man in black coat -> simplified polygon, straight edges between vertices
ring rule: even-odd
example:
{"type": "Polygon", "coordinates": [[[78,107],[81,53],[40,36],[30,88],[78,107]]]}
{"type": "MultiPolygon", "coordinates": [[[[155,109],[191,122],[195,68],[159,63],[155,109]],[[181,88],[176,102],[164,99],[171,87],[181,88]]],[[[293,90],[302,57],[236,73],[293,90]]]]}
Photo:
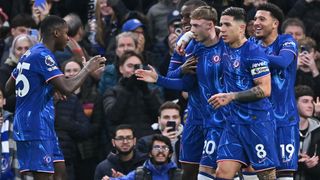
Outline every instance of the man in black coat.
{"type": "Polygon", "coordinates": [[[116,153],[111,152],[105,160],[100,163],[96,168],[95,173],[94,180],[101,180],[104,176],[115,177],[122,176],[127,174],[131,171],[142,165],[148,157],[147,154],[143,154],[135,151],[136,139],[133,128],[129,125],[122,124],[118,126],[115,131],[112,141],[113,146],[116,150],[116,153]]]}

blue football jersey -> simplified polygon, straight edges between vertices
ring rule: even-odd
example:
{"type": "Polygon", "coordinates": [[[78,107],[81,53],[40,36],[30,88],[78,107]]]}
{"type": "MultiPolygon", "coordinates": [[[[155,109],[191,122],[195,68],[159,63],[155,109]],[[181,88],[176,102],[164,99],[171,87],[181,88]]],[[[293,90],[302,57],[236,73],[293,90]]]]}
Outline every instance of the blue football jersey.
{"type": "MultiPolygon", "coordinates": [[[[223,66],[224,80],[225,84],[226,92],[235,92],[244,91],[252,88],[257,85],[255,85],[253,80],[264,76],[270,74],[268,66],[268,60],[266,55],[261,48],[252,42],[248,41],[238,48],[232,48],[227,45],[225,46],[225,50],[222,62],[223,66]]],[[[255,121],[260,120],[264,120],[263,116],[269,113],[272,106],[268,98],[263,98],[256,101],[248,102],[244,102],[234,101],[229,104],[230,111],[232,115],[235,115],[239,118],[228,118],[228,121],[233,123],[240,124],[249,124],[255,121]]]]}
{"type": "Polygon", "coordinates": [[[48,82],[54,78],[63,75],[59,68],[52,52],[42,44],[37,44],[26,52],[21,58],[16,68],[13,70],[12,75],[16,82],[16,110],[14,118],[14,139],[18,141],[35,140],[46,140],[55,138],[54,121],[53,87],[48,82]]]}
{"type": "Polygon", "coordinates": [[[196,72],[200,94],[200,104],[202,108],[201,113],[203,117],[204,121],[204,127],[223,127],[225,122],[225,118],[224,114],[226,114],[226,110],[227,106],[221,108],[215,109],[208,102],[208,100],[212,95],[223,92],[225,91],[223,83],[222,74],[222,65],[221,61],[223,54],[224,47],[224,43],[221,38],[218,43],[214,45],[206,48],[203,44],[199,43],[195,46],[194,51],[194,56],[198,58],[197,68],[196,72]]]}
{"type": "Polygon", "coordinates": [[[278,35],[277,39],[270,45],[266,47],[263,46],[261,41],[257,40],[256,39],[256,43],[260,45],[264,50],[267,55],[273,55],[277,56],[282,51],[288,51],[293,53],[295,57],[292,61],[287,68],[283,68],[271,66],[270,68],[272,80],[272,92],[270,98],[271,102],[273,106],[274,114],[276,120],[277,126],[290,126],[299,123],[299,118],[296,106],[294,87],[296,75],[297,65],[297,60],[298,50],[296,42],[291,35],[283,34],[285,35],[278,35]]]}

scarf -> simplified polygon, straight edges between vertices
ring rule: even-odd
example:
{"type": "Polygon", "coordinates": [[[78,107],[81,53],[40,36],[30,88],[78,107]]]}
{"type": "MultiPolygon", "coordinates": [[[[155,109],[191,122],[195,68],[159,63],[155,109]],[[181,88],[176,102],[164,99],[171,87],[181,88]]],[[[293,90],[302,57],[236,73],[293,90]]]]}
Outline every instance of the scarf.
{"type": "MultiPolygon", "coordinates": [[[[9,127],[10,123],[8,117],[9,116],[4,116],[4,120],[3,124],[1,128],[1,177],[0,179],[3,180],[10,180],[14,178],[14,173],[12,167],[11,169],[12,159],[10,156],[9,145],[9,127]]],[[[4,115],[6,115],[5,113],[4,115]]]]}

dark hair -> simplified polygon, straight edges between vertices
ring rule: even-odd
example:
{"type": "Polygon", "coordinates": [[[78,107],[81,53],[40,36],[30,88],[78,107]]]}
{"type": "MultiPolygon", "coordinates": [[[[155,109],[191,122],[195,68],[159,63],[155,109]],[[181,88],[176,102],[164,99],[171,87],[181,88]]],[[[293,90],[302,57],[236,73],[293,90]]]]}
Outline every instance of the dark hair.
{"type": "Polygon", "coordinates": [[[262,4],[257,7],[257,11],[260,10],[262,10],[270,12],[271,16],[275,18],[279,21],[279,27],[277,28],[280,28],[282,24],[284,19],[284,15],[282,10],[276,5],[271,3],[264,3],[266,4],[262,4]]]}
{"type": "Polygon", "coordinates": [[[285,20],[282,25],[281,28],[282,33],[284,33],[286,28],[289,26],[296,26],[301,27],[304,33],[305,33],[305,28],[304,24],[300,19],[296,18],[289,18],[285,20]]]}
{"type": "Polygon", "coordinates": [[[125,51],[121,57],[120,56],[119,62],[119,66],[123,65],[127,60],[128,59],[133,56],[135,56],[140,59],[142,64],[144,63],[144,60],[142,56],[134,51],[130,50],[129,51],[125,51]]]}
{"type": "Polygon", "coordinates": [[[27,27],[30,28],[36,28],[36,23],[32,17],[28,14],[21,13],[23,14],[19,14],[14,17],[11,22],[10,26],[11,28],[15,28],[21,26],[27,27]]]}
{"type": "Polygon", "coordinates": [[[304,96],[309,96],[314,97],[314,93],[312,89],[313,88],[308,87],[310,86],[302,85],[297,85],[295,88],[295,97],[297,101],[299,97],[304,96]]]}
{"type": "Polygon", "coordinates": [[[161,115],[161,112],[166,109],[175,109],[179,111],[179,114],[181,109],[179,105],[171,101],[167,101],[165,102],[160,106],[159,111],[159,115],[161,115]]]}
{"type": "Polygon", "coordinates": [[[67,25],[66,21],[59,17],[54,15],[49,15],[51,16],[48,16],[41,22],[40,27],[41,36],[44,38],[51,35],[51,33],[57,29],[62,27],[63,26],[67,26],[67,25]]]}
{"type": "Polygon", "coordinates": [[[217,12],[213,7],[209,6],[202,6],[197,8],[193,11],[192,12],[190,16],[191,19],[204,19],[209,21],[213,21],[215,25],[217,23],[218,17],[217,12]]]}
{"type": "Polygon", "coordinates": [[[63,18],[67,23],[68,27],[68,36],[73,37],[78,33],[79,29],[83,27],[83,26],[82,22],[80,18],[77,14],[71,13],[69,14],[63,18]]]}
{"type": "Polygon", "coordinates": [[[72,58],[68,60],[67,60],[62,63],[61,68],[62,72],[64,73],[66,65],[71,62],[73,62],[77,63],[80,67],[82,70],[83,66],[82,62],[79,61],[79,60],[72,58]]]}
{"type": "Polygon", "coordinates": [[[246,14],[244,9],[243,8],[235,7],[230,7],[226,9],[221,13],[221,16],[230,16],[234,17],[234,20],[239,21],[244,21],[242,22],[246,23],[246,14]]]}
{"type": "Polygon", "coordinates": [[[133,137],[135,137],[135,133],[134,129],[131,125],[127,124],[122,124],[118,125],[115,129],[113,134],[113,138],[117,137],[116,136],[117,131],[121,130],[128,129],[132,131],[133,137]]]}
{"type": "Polygon", "coordinates": [[[183,5],[184,6],[195,6],[195,8],[202,6],[206,6],[209,5],[205,2],[201,0],[190,0],[186,1],[183,5]]]}
{"type": "Polygon", "coordinates": [[[152,138],[152,140],[150,144],[149,151],[149,153],[151,153],[155,141],[159,141],[165,143],[169,148],[169,152],[170,154],[173,153],[173,148],[171,142],[169,138],[161,134],[154,134],[152,138]]]}

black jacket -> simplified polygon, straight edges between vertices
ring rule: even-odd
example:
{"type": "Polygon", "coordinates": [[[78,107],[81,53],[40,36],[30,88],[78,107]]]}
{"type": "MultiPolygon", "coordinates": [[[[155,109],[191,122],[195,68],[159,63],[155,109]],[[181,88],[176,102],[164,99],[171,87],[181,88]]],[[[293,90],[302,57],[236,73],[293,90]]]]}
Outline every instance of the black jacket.
{"type": "Polygon", "coordinates": [[[96,168],[95,173],[94,180],[100,180],[106,175],[110,177],[112,176],[112,172],[111,170],[112,168],[124,174],[125,175],[127,174],[138,167],[143,165],[143,164],[148,158],[147,154],[140,153],[135,151],[132,159],[126,162],[122,162],[119,158],[120,158],[118,154],[115,154],[111,152],[105,160],[98,164],[98,166],[96,168]]]}
{"type": "Polygon", "coordinates": [[[85,115],[77,97],[78,96],[72,95],[65,100],[61,101],[63,100],[58,101],[55,105],[55,128],[59,141],[60,146],[65,158],[67,164],[68,163],[74,160],[76,155],[78,151],[76,143],[89,137],[97,131],[98,127],[91,125],[89,119],[85,115]]]}
{"type": "Polygon", "coordinates": [[[152,123],[156,123],[157,118],[158,110],[161,104],[159,98],[149,90],[147,84],[141,81],[135,80],[133,76],[130,78],[122,78],[117,85],[107,90],[104,95],[103,99],[103,103],[105,115],[109,129],[109,132],[112,133],[116,127],[121,124],[130,124],[136,131],[136,137],[139,138],[143,136],[153,134],[154,132],[151,127],[152,123]]]}
{"type": "MultiPolygon", "coordinates": [[[[309,126],[308,131],[302,144],[300,148],[304,147],[305,145],[307,148],[307,154],[311,157],[315,155],[319,156],[320,154],[320,124],[318,120],[309,118],[309,126]],[[311,140],[307,142],[310,142],[306,144],[305,141],[307,141],[308,137],[309,136],[311,140]]],[[[299,163],[298,170],[295,176],[295,180],[319,180],[320,174],[320,163],[318,163],[315,167],[311,168],[309,168],[304,164],[306,163],[299,163]]]]}

